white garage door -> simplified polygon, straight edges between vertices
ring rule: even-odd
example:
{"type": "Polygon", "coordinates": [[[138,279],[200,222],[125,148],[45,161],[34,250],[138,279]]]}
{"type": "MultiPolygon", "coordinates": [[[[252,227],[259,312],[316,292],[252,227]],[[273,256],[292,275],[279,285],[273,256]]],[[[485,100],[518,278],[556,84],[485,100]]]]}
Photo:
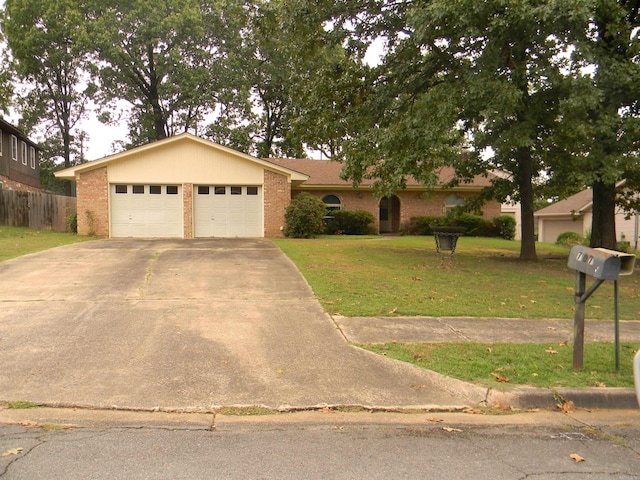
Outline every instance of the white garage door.
{"type": "Polygon", "coordinates": [[[220,186],[202,185],[194,187],[194,236],[199,238],[208,237],[263,237],[262,216],[263,206],[261,190],[260,186],[220,186]]]}
{"type": "Polygon", "coordinates": [[[111,186],[111,237],[131,237],[156,238],[183,237],[182,214],[183,199],[180,185],[128,185],[120,184],[111,186]]]}

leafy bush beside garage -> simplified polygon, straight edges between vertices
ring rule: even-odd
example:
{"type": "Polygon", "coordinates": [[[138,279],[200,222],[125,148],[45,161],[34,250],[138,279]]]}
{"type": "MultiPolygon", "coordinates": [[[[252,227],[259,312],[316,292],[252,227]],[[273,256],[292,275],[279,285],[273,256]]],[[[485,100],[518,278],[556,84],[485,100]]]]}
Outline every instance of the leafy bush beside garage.
{"type": "Polygon", "coordinates": [[[285,211],[285,218],[284,235],[288,237],[297,238],[313,238],[323,233],[325,229],[324,221],[325,211],[325,204],[318,198],[306,192],[301,192],[293,199],[285,211]]]}

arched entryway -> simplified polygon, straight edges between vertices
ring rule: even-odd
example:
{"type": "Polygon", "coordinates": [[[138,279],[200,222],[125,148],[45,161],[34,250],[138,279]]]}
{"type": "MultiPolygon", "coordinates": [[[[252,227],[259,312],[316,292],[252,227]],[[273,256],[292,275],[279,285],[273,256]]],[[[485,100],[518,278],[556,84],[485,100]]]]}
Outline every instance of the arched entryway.
{"type": "Polygon", "coordinates": [[[388,197],[384,197],[380,200],[379,207],[379,229],[380,233],[396,233],[399,231],[400,223],[400,199],[395,195],[388,197]]]}

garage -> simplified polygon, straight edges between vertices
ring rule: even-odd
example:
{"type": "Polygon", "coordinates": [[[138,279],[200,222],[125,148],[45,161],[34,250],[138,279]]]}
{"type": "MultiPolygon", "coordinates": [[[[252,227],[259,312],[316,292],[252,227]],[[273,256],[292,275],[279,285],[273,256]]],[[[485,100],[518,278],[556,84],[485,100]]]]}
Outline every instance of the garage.
{"type": "Polygon", "coordinates": [[[181,186],[177,185],[145,185],[115,184],[110,187],[111,201],[111,237],[169,238],[182,237],[183,233],[182,218],[182,201],[181,186]]]}
{"type": "Polygon", "coordinates": [[[194,234],[195,238],[216,237],[261,237],[263,230],[262,212],[263,208],[261,186],[217,185],[196,185],[194,189],[194,234]]]}
{"type": "Polygon", "coordinates": [[[291,188],[308,180],[309,176],[269,161],[246,154],[187,133],[184,133],[55,172],[56,176],[76,183],[78,220],[77,226],[79,235],[97,235],[109,237],[178,238],[244,237],[249,238],[282,235],[285,209],[291,200],[291,188]]]}

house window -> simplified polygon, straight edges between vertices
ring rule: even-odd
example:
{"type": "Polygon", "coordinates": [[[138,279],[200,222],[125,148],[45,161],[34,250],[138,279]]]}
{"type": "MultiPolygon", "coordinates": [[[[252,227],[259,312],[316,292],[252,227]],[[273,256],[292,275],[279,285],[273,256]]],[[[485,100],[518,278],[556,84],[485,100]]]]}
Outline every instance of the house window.
{"type": "Polygon", "coordinates": [[[178,186],[174,185],[168,185],[166,188],[166,193],[169,195],[177,195],[178,193],[178,186]]]}
{"type": "Polygon", "coordinates": [[[132,193],[135,194],[144,194],[144,185],[133,185],[132,188],[132,193]]]}
{"type": "Polygon", "coordinates": [[[252,186],[248,186],[247,189],[247,195],[258,195],[258,187],[252,186]]]}
{"type": "Polygon", "coordinates": [[[149,188],[149,193],[152,194],[161,194],[162,188],[161,190],[161,186],[157,185],[151,185],[149,188]]]}
{"type": "Polygon", "coordinates": [[[241,195],[242,193],[242,187],[237,186],[234,186],[230,187],[231,191],[231,195],[241,195]]]}
{"type": "Polygon", "coordinates": [[[198,186],[197,193],[200,195],[209,195],[209,186],[198,186]]]}
{"type": "Polygon", "coordinates": [[[457,208],[464,206],[464,199],[456,195],[450,195],[445,199],[444,212],[446,214],[450,213],[457,208]]]}
{"type": "Polygon", "coordinates": [[[29,153],[30,155],[30,163],[31,169],[35,169],[36,167],[36,151],[34,147],[30,147],[29,153]]]}
{"type": "Polygon", "coordinates": [[[335,195],[327,195],[322,198],[322,200],[325,205],[328,212],[336,210],[341,210],[341,202],[340,198],[335,195]]]}
{"type": "Polygon", "coordinates": [[[217,195],[225,195],[226,193],[226,187],[222,186],[215,186],[214,189],[214,194],[217,195]]]}
{"type": "Polygon", "coordinates": [[[128,193],[128,189],[127,185],[116,185],[115,188],[115,193],[118,194],[126,194],[128,193]]]}
{"type": "Polygon", "coordinates": [[[13,160],[17,161],[18,157],[18,141],[16,136],[12,135],[11,136],[11,155],[13,160]]]}
{"type": "Polygon", "coordinates": [[[27,165],[28,158],[27,157],[27,146],[25,142],[23,140],[21,143],[21,155],[22,163],[23,165],[27,165]]]}

